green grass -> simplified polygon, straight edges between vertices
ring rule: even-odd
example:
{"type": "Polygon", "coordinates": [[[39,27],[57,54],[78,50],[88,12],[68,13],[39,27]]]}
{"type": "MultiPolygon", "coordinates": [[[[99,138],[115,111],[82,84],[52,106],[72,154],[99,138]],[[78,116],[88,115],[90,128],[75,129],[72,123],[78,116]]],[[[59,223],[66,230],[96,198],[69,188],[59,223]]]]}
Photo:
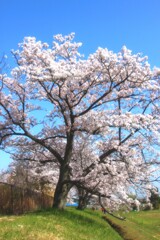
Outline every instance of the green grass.
{"type": "Polygon", "coordinates": [[[62,240],[122,240],[118,233],[113,230],[107,222],[102,219],[102,213],[97,211],[87,210],[83,211],[79,211],[73,208],[68,208],[64,211],[52,210],[45,211],[41,211],[24,215],[18,216],[0,216],[0,240],[62,240]]]}
{"type": "Polygon", "coordinates": [[[118,231],[123,235],[124,239],[137,240],[160,240],[160,211],[158,210],[154,210],[152,211],[130,212],[125,214],[126,218],[126,221],[122,221],[114,218],[110,216],[106,216],[110,223],[116,228],[118,228],[118,231]]]}
{"type": "Polygon", "coordinates": [[[118,234],[107,222],[102,219],[102,213],[99,211],[86,210],[84,211],[79,211],[73,208],[68,208],[64,211],[60,211],[52,209],[46,211],[46,210],[19,216],[0,216],[0,240],[68,240],[120,240],[124,239],[133,240],[160,240],[160,211],[156,210],[157,211],[131,212],[125,214],[126,218],[126,221],[121,221],[110,216],[106,215],[110,222],[123,236],[122,239],[118,234]]]}

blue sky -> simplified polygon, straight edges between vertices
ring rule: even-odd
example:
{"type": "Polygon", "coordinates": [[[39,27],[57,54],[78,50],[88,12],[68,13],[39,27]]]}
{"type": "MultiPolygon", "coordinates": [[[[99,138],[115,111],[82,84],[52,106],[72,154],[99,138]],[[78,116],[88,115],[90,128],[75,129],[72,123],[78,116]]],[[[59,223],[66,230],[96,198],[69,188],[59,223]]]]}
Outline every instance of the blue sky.
{"type": "MultiPolygon", "coordinates": [[[[116,52],[120,50],[123,45],[125,45],[134,52],[139,52],[149,56],[149,61],[152,66],[160,66],[160,0],[0,0],[0,21],[1,25],[0,48],[0,54],[4,53],[8,55],[11,49],[17,49],[17,44],[23,41],[24,36],[34,36],[38,39],[50,43],[52,42],[52,36],[59,33],[68,34],[72,32],[76,32],[76,40],[82,42],[83,44],[81,51],[86,56],[90,53],[94,52],[99,46],[107,48],[116,52]]],[[[9,162],[8,157],[0,152],[0,168],[6,168],[9,162]]]]}

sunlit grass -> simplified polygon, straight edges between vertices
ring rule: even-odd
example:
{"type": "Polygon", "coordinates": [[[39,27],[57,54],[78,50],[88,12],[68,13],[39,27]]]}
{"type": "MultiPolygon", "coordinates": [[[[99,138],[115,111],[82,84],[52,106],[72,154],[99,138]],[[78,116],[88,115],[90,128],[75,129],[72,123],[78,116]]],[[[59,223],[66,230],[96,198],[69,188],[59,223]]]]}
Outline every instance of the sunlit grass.
{"type": "Polygon", "coordinates": [[[103,239],[110,240],[120,240],[122,239],[110,226],[107,222],[102,219],[102,214],[99,212],[89,210],[83,211],[79,211],[73,208],[68,208],[64,211],[52,210],[45,211],[41,211],[20,216],[0,216],[0,240],[34,240],[71,240],[99,240],[103,239]]]}
{"type": "MultiPolygon", "coordinates": [[[[86,210],[84,211],[79,211],[73,208],[68,208],[64,211],[60,211],[53,209],[31,213],[25,215],[17,216],[0,216],[0,240],[68,240],[105,240],[122,240],[123,238],[120,237],[117,232],[113,230],[111,226],[105,221],[102,218],[102,213],[99,211],[86,210]]],[[[125,213],[126,221],[121,221],[106,215],[114,225],[114,227],[120,227],[119,231],[120,230],[123,235],[124,239],[140,240],[160,240],[160,211],[147,211],[143,212],[135,212],[125,213]]]]}

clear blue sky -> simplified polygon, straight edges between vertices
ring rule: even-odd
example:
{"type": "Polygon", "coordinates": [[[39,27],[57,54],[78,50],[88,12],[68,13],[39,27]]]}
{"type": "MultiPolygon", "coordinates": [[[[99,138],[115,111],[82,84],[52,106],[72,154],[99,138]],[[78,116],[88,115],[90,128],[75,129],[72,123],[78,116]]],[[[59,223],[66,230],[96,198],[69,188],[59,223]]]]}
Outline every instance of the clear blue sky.
{"type": "MultiPolygon", "coordinates": [[[[72,32],[76,32],[76,40],[83,43],[81,50],[86,56],[90,53],[95,51],[99,46],[107,48],[116,52],[120,50],[123,45],[125,45],[136,53],[137,52],[141,52],[145,55],[149,55],[149,61],[153,67],[155,65],[160,66],[160,0],[0,0],[0,53],[4,53],[8,54],[11,49],[17,49],[17,44],[23,41],[24,36],[34,36],[38,39],[50,43],[52,42],[52,36],[59,33],[66,34],[72,32]]],[[[5,156],[0,151],[0,169],[6,167],[8,163],[5,156]]]]}

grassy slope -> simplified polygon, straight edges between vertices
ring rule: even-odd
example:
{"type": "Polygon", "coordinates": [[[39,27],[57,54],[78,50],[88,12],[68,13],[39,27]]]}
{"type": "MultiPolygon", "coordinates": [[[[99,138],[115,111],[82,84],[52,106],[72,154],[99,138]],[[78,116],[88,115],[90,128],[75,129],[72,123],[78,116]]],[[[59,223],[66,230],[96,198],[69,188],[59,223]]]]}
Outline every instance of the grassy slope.
{"type": "Polygon", "coordinates": [[[32,213],[20,216],[0,216],[0,240],[34,240],[32,239],[41,240],[88,240],[122,240],[122,238],[109,226],[107,222],[102,219],[102,214],[99,212],[88,210],[82,212],[72,208],[68,208],[64,211],[51,210],[32,213]]]}
{"type": "Polygon", "coordinates": [[[124,239],[137,240],[159,240],[160,238],[160,211],[156,210],[152,211],[132,212],[125,214],[126,218],[126,221],[121,221],[107,215],[107,217],[111,223],[114,227],[119,229],[119,230],[122,234],[124,238],[124,239]]]}

